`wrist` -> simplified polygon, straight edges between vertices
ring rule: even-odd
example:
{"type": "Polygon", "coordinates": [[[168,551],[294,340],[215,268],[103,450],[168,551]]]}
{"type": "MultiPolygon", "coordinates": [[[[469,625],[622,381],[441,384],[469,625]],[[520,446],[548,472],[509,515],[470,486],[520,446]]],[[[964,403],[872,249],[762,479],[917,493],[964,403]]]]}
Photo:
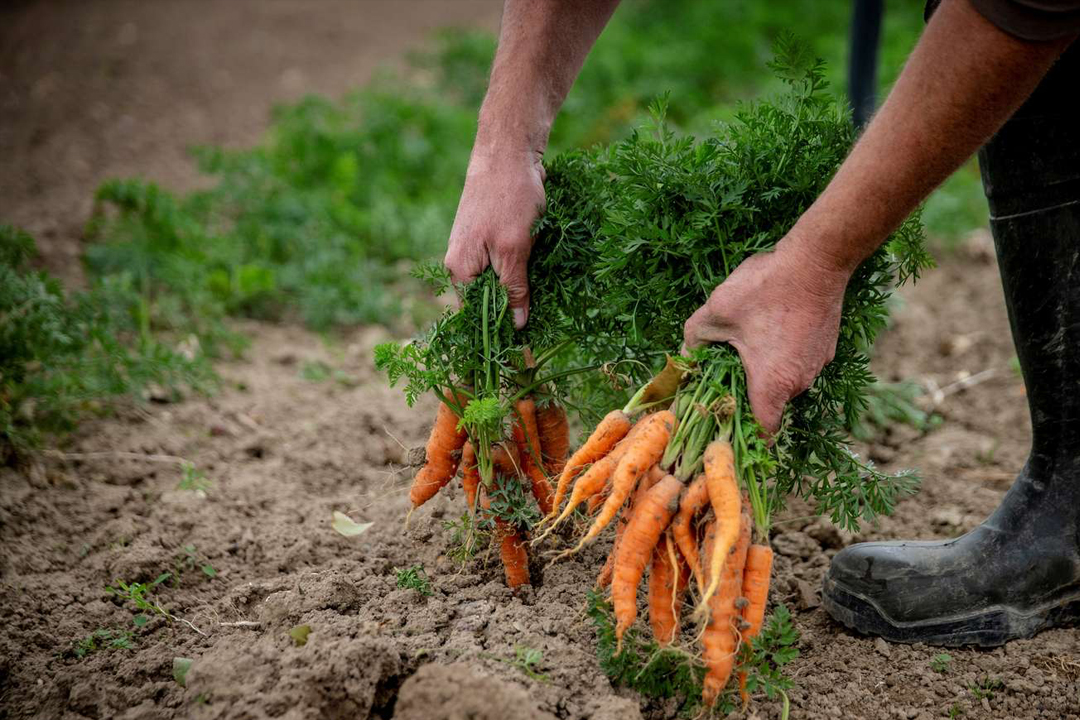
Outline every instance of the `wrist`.
{"type": "Polygon", "coordinates": [[[867,256],[857,249],[842,241],[840,229],[834,226],[830,228],[818,228],[808,212],[787,234],[777,245],[778,250],[782,247],[799,260],[808,270],[834,277],[849,278],[867,256]]]}
{"type": "Polygon", "coordinates": [[[785,260],[792,271],[802,278],[802,284],[817,295],[823,296],[842,295],[859,262],[829,246],[827,238],[802,231],[796,226],[777,244],[776,250],[785,260]]]}

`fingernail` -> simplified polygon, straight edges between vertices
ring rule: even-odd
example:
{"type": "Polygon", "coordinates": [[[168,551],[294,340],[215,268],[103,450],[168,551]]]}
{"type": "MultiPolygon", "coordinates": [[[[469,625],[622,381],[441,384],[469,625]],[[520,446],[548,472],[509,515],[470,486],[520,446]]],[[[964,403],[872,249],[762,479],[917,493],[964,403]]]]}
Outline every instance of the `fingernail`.
{"type": "Polygon", "coordinates": [[[515,308],[513,311],[513,318],[514,324],[517,329],[523,328],[526,322],[526,311],[522,308],[515,308]]]}

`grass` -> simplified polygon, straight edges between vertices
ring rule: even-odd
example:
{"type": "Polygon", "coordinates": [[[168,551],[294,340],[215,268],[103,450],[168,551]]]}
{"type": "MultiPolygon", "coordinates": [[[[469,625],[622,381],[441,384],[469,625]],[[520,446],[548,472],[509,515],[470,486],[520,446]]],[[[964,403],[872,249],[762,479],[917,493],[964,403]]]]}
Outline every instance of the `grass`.
{"type": "Polygon", "coordinates": [[[135,401],[152,391],[177,396],[188,390],[209,389],[211,372],[197,339],[155,333],[145,326],[145,298],[127,276],[120,275],[96,280],[86,291],[66,292],[55,279],[31,266],[36,252],[32,237],[9,225],[0,225],[0,464],[28,453],[50,436],[70,430],[80,416],[106,414],[120,403],[135,401]]]}

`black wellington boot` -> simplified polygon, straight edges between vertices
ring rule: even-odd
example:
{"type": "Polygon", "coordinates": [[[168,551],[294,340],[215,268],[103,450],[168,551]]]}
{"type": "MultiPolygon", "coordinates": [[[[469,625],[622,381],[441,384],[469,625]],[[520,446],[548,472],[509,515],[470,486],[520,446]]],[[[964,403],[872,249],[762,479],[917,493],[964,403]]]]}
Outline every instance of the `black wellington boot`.
{"type": "Polygon", "coordinates": [[[991,224],[1016,348],[1026,384],[1033,430],[1033,445],[1027,463],[996,511],[983,524],[957,539],[935,542],[875,542],[854,545],[837,554],[824,581],[823,604],[832,617],[851,628],[897,642],[992,646],[1080,619],[1080,99],[1080,44],[1075,42],[1023,107],[980,152],[980,162],[992,217],[991,224]]]}

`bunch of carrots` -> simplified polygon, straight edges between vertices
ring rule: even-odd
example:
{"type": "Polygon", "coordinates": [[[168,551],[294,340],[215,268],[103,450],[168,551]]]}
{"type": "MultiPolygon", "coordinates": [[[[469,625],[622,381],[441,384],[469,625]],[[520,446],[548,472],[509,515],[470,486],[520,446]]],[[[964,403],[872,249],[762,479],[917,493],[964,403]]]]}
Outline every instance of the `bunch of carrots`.
{"type": "Polygon", "coordinates": [[[530,492],[542,514],[548,515],[553,509],[553,492],[547,478],[561,474],[569,451],[567,416],[564,408],[553,400],[538,408],[533,398],[527,396],[514,402],[510,437],[490,443],[485,454],[490,457],[491,470],[487,478],[483,477],[479,455],[465,429],[464,417],[469,397],[463,392],[446,394],[448,400],[440,404],[426,447],[425,463],[415,476],[410,492],[411,513],[433,497],[454,478],[460,466],[463,487],[468,510],[475,518],[479,512],[494,525],[508,587],[515,588],[530,583],[529,560],[524,528],[499,516],[492,508],[491,496],[498,491],[506,491],[509,484],[517,483],[530,492]]]}
{"type": "MultiPolygon", "coordinates": [[[[638,393],[625,408],[607,414],[583,446],[570,457],[558,479],[551,511],[541,523],[550,525],[533,543],[539,543],[583,504],[594,519],[576,546],[560,554],[555,560],[576,553],[616,520],[614,546],[596,582],[602,588],[610,587],[618,646],[637,617],[637,594],[646,566],[650,567],[648,593],[649,624],[658,643],[666,647],[677,640],[682,607],[693,575],[698,599],[694,617],[702,621],[702,656],[706,669],[702,700],[711,707],[730,680],[740,648],[759,633],[764,619],[773,555],[768,543],[768,515],[764,487],[756,478],[766,467],[753,455],[757,425],[743,419],[729,382],[728,366],[693,372],[690,382],[685,383],[686,367],[671,361],[666,370],[638,393]],[[736,453],[750,461],[742,478],[737,471],[736,453]],[[635,423],[630,417],[636,412],[643,413],[635,423]]],[[[746,672],[739,673],[740,694],[747,701],[746,672]]]]}

